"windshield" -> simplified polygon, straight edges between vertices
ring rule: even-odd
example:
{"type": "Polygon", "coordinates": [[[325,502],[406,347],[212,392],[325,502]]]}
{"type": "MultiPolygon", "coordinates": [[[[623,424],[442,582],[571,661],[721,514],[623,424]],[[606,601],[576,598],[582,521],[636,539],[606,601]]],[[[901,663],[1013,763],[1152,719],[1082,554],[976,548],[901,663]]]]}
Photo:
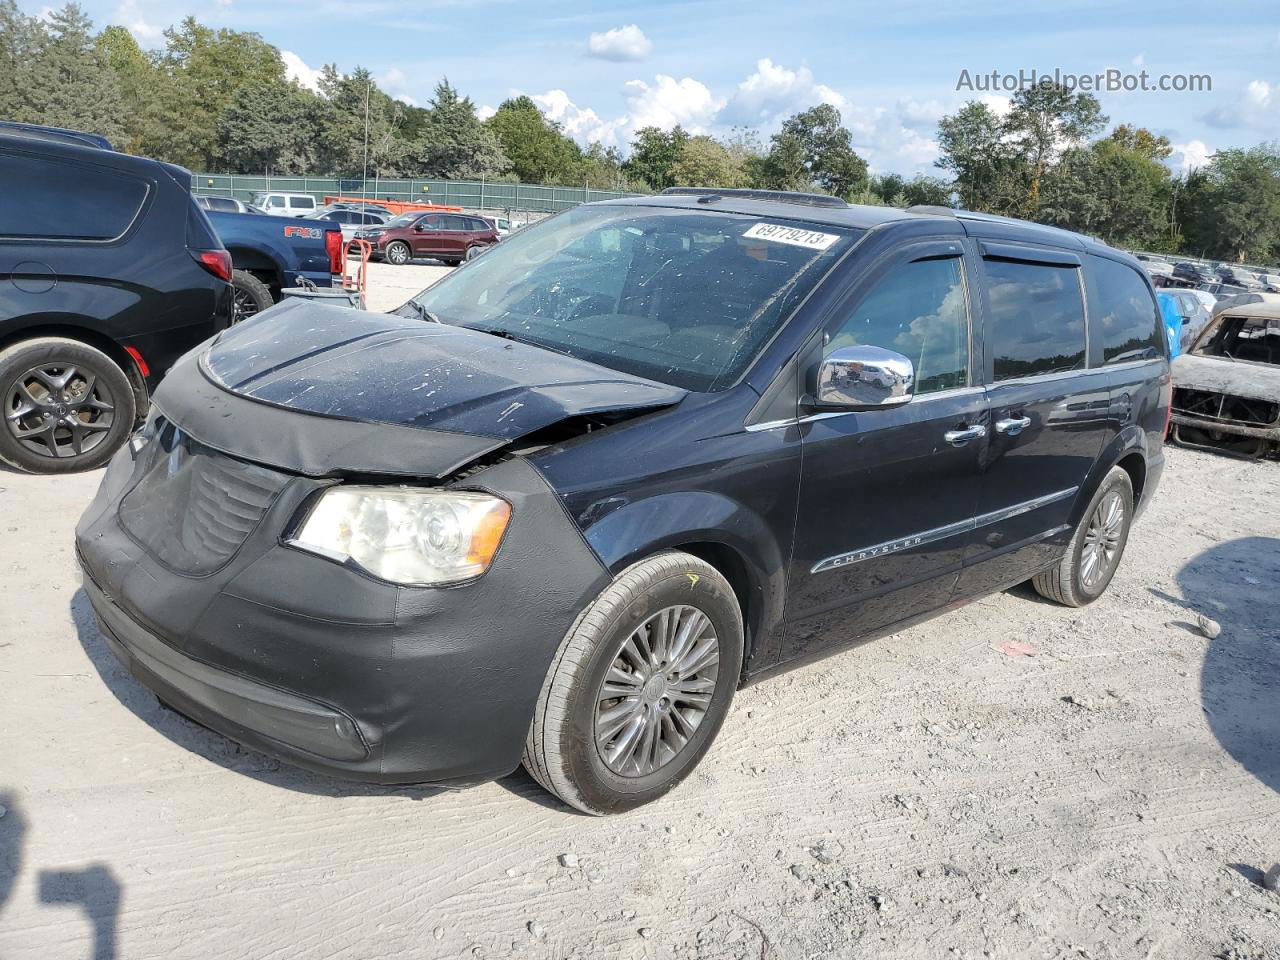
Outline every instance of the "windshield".
{"type": "Polygon", "coordinates": [[[422,215],[419,213],[404,213],[393,218],[386,223],[387,228],[397,228],[410,226],[422,215]]]}
{"type": "Polygon", "coordinates": [[[1217,327],[1193,352],[1200,355],[1224,357],[1237,360],[1275,365],[1280,363],[1280,317],[1249,317],[1225,316],[1217,327]]]}
{"type": "Polygon", "coordinates": [[[862,231],[721,212],[618,205],[579,207],[517,233],[415,298],[419,306],[442,321],[510,337],[621,371],[700,392],[719,391],[735,383],[774,332],[862,231]]]}

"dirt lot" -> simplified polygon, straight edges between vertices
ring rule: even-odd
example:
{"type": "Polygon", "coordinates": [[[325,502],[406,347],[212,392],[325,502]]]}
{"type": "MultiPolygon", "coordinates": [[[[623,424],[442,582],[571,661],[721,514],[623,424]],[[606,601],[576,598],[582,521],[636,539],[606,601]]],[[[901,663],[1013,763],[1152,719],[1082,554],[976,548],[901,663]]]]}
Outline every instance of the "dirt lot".
{"type": "MultiPolygon", "coordinates": [[[[1280,468],[1174,449],[1158,500],[1137,528],[1111,592],[1085,610],[1059,609],[1021,588],[742,692],[703,768],[665,802],[615,819],[585,819],[550,800],[522,773],[462,792],[356,787],[307,774],[240,748],[168,711],[119,669],[100,638],[74,572],[71,529],[98,483],[98,473],[51,480],[0,472],[0,923],[0,958],[22,960],[101,957],[209,960],[216,958],[693,957],[1280,958],[1280,895],[1262,889],[1260,871],[1280,858],[1280,468]],[[1222,623],[1212,642],[1192,627],[1200,611],[1222,623]]],[[[380,267],[411,290],[428,269],[380,267]]],[[[382,307],[398,302],[388,282],[376,287],[382,307]]]]}

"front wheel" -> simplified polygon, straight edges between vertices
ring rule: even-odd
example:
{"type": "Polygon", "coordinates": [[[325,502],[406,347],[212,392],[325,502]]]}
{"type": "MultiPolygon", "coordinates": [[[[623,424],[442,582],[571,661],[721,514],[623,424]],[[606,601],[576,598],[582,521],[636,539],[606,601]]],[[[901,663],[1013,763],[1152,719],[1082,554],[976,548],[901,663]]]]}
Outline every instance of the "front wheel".
{"type": "Polygon", "coordinates": [[[407,243],[399,241],[394,241],[386,247],[385,255],[387,260],[394,265],[403,265],[408,263],[411,258],[411,251],[407,243]]]}
{"type": "Polygon", "coordinates": [[[1057,566],[1036,576],[1032,581],[1034,589],[1042,596],[1068,606],[1077,607],[1091,603],[1104,593],[1117,569],[1126,545],[1134,514],[1134,498],[1132,482],[1127,472],[1121,467],[1114,467],[1103,480],[1083,514],[1069,544],[1065,555],[1057,566]]]}
{"type": "Polygon", "coordinates": [[[690,554],[669,551],[628,567],[582,612],[560,645],[544,681],[526,743],[524,765],[540,784],[571,806],[593,815],[623,812],[663,796],[685,778],[708,750],[728,711],[741,669],[743,645],[742,615],[732,587],[715,568],[690,554]]]}

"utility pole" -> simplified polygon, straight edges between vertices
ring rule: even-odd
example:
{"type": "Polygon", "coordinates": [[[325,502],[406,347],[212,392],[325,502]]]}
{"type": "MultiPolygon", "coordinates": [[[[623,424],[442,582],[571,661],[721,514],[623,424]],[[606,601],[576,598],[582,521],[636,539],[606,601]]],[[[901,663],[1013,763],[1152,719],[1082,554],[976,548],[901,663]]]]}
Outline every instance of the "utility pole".
{"type": "Polygon", "coordinates": [[[371,78],[367,80],[366,91],[365,118],[364,145],[364,157],[362,179],[362,198],[367,201],[367,183],[369,140],[370,92],[371,94],[371,78]]]}

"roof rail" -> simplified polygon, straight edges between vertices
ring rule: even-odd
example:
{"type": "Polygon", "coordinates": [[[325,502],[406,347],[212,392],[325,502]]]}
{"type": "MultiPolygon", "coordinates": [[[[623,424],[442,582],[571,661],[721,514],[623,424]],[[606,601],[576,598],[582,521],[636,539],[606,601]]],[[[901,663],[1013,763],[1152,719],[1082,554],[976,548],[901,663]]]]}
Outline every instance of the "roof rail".
{"type": "Polygon", "coordinates": [[[906,212],[910,213],[953,217],[957,217],[957,211],[953,208],[947,206],[922,204],[917,204],[906,208],[906,212]]]}
{"type": "Polygon", "coordinates": [[[96,148],[105,150],[114,151],[112,144],[107,138],[99,134],[62,128],[10,121],[0,121],[0,133],[12,133],[30,138],[96,148]]]}
{"type": "Polygon", "coordinates": [[[847,208],[848,204],[840,198],[828,195],[801,192],[740,188],[684,187],[671,187],[662,191],[662,196],[671,196],[680,195],[705,197],[707,203],[719,198],[738,198],[790,203],[827,208],[847,208]]]}

